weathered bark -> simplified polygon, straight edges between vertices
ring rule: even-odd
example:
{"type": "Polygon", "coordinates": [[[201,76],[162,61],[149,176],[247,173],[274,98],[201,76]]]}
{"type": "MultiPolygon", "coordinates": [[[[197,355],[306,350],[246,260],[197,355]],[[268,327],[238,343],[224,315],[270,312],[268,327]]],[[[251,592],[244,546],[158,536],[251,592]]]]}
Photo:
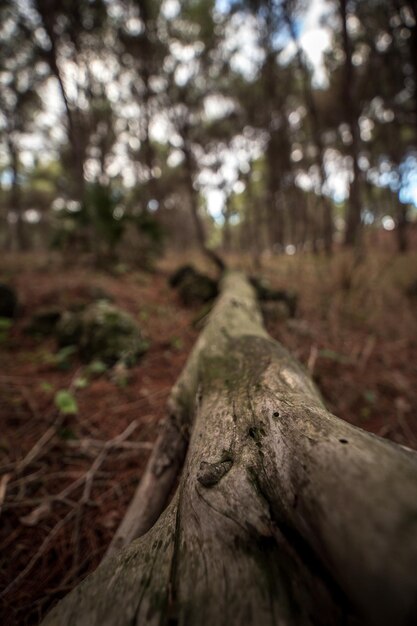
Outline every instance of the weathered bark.
{"type": "Polygon", "coordinates": [[[417,622],[417,454],[354,427],[327,412],[316,389],[300,365],[264,330],[253,289],[241,274],[231,273],[223,277],[221,294],[194,349],[181,379],[175,389],[176,425],[182,433],[192,432],[185,464],[175,497],[153,527],[114,558],[106,559],[99,568],[57,606],[44,621],[44,626],[161,624],[216,625],[268,625],[341,624],[410,625],[417,622]]]}

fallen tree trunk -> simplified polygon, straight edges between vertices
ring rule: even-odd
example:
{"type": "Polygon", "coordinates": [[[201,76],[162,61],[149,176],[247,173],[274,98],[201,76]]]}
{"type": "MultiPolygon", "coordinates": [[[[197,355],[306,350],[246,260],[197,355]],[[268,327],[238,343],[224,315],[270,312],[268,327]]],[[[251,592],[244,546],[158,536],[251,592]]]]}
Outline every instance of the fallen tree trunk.
{"type": "Polygon", "coordinates": [[[129,626],[133,624],[242,625],[348,624],[409,625],[417,623],[417,454],[354,427],[328,413],[314,385],[299,364],[264,330],[253,289],[241,274],[231,273],[223,278],[221,294],[196,345],[171,399],[175,404],[169,420],[185,439],[191,433],[185,464],[175,497],[151,529],[112,558],[105,559],[99,568],[54,608],[44,621],[44,625],[129,626]]]}

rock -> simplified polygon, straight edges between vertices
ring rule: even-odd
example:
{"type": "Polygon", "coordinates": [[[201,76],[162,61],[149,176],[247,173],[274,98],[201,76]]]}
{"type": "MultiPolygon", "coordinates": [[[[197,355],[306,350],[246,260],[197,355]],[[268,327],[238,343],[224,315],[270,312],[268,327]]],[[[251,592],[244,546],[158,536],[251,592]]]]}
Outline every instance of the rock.
{"type": "Polygon", "coordinates": [[[31,334],[46,336],[50,335],[54,333],[57,325],[61,318],[63,312],[59,309],[53,308],[47,308],[45,309],[41,309],[32,315],[31,320],[26,328],[26,331],[31,334]]]}
{"type": "Polygon", "coordinates": [[[191,266],[187,265],[178,269],[170,278],[170,285],[177,288],[180,298],[185,306],[191,306],[197,304],[204,304],[214,299],[218,294],[218,286],[217,282],[208,276],[197,271],[191,266]]]}
{"type": "Polygon", "coordinates": [[[170,276],[169,281],[170,286],[174,288],[179,286],[182,281],[186,278],[190,276],[195,276],[197,273],[195,269],[190,265],[184,265],[179,268],[170,276]]]}
{"type": "Polygon", "coordinates": [[[288,310],[288,317],[294,318],[297,310],[298,296],[296,293],[290,291],[273,289],[263,281],[256,278],[251,278],[250,281],[257,293],[258,298],[261,302],[280,302],[284,303],[288,310]]]}
{"type": "Polygon", "coordinates": [[[289,309],[286,303],[281,301],[261,301],[260,304],[261,311],[266,325],[273,324],[288,319],[290,314],[289,309]]]}
{"type": "Polygon", "coordinates": [[[178,288],[178,292],[183,303],[187,306],[191,306],[195,304],[202,304],[214,299],[218,293],[217,283],[209,277],[202,274],[197,273],[193,276],[190,275],[183,279],[178,288]]]}
{"type": "Polygon", "coordinates": [[[122,363],[129,367],[134,365],[142,354],[148,349],[148,343],[143,337],[138,327],[130,315],[106,301],[99,301],[86,307],[83,311],[77,313],[65,312],[57,326],[58,341],[60,346],[73,345],[77,346],[81,358],[87,362],[98,359],[111,366],[117,363],[122,363]]]}
{"type": "Polygon", "coordinates": [[[58,345],[61,347],[72,345],[79,346],[83,332],[83,315],[86,309],[83,309],[78,312],[72,311],[68,311],[64,312],[56,328],[58,345]]]}
{"type": "Polygon", "coordinates": [[[18,303],[16,293],[10,286],[0,283],[0,317],[10,319],[14,317],[17,311],[17,305],[18,303]]]}

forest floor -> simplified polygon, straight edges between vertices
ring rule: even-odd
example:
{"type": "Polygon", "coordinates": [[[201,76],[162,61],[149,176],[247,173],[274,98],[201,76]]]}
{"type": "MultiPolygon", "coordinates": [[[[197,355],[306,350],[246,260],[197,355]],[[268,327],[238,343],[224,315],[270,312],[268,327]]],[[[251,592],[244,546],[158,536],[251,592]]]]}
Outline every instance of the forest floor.
{"type": "MultiPolygon", "coordinates": [[[[132,496],[155,439],[170,389],[182,368],[199,331],[193,321],[199,317],[199,307],[185,308],[167,282],[168,273],[186,259],[170,257],[161,262],[153,274],[118,266],[112,275],[53,257],[9,257],[2,260],[0,281],[13,285],[19,297],[19,315],[11,328],[0,335],[0,623],[10,626],[38,623],[50,606],[97,566],[132,496]],[[30,335],[27,330],[32,314],[48,306],[64,307],[88,301],[99,290],[109,295],[115,304],[132,314],[148,339],[151,347],[136,366],[126,372],[85,366],[74,356],[59,351],[53,339],[30,335]],[[68,389],[78,406],[75,413],[62,415],[56,405],[56,393],[68,389]]],[[[284,344],[310,371],[331,411],[347,421],[417,450],[417,254],[400,256],[373,254],[356,266],[350,255],[341,253],[334,258],[288,257],[266,259],[260,275],[273,286],[297,292],[299,303],[295,319],[288,319],[278,310],[266,320],[270,334],[284,344]]],[[[245,266],[244,260],[231,258],[230,264],[245,266]]]]}

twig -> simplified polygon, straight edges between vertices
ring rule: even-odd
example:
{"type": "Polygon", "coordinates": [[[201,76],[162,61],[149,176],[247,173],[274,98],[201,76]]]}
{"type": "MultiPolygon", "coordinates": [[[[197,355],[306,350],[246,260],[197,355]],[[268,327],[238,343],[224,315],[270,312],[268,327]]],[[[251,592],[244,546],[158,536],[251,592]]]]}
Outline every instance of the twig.
{"type": "Polygon", "coordinates": [[[74,563],[73,567],[76,569],[79,557],[79,549],[81,522],[84,506],[89,502],[94,478],[105,459],[108,453],[112,447],[117,446],[130,436],[139,425],[138,420],[133,420],[122,433],[104,443],[104,446],[87,472],[84,477],[85,482],[82,496],[77,510],[74,533],[74,542],[75,546],[74,551],[74,563]]]}
{"type": "MultiPolygon", "coordinates": [[[[60,425],[64,422],[65,415],[60,412],[53,423],[44,433],[24,458],[15,465],[15,472],[18,473],[22,472],[28,465],[38,458],[46,445],[51,441],[60,425]]],[[[76,380],[79,375],[81,368],[78,368],[75,373],[68,388],[69,390],[73,389],[76,380]]]]}
{"type": "Polygon", "coordinates": [[[88,501],[90,496],[93,480],[96,473],[99,469],[111,447],[116,447],[120,444],[132,434],[139,424],[137,420],[134,420],[128,425],[124,431],[112,439],[105,442],[103,448],[85,475],[85,485],[81,503],[84,503],[88,501]]]}
{"type": "MultiPolygon", "coordinates": [[[[131,409],[133,408],[137,409],[141,406],[149,402],[149,400],[155,398],[159,396],[167,395],[171,387],[165,387],[157,391],[147,394],[144,398],[115,406],[109,409],[111,413],[116,413],[123,412],[127,409],[131,409]]],[[[100,414],[100,411],[91,416],[90,421],[100,414]]]]}
{"type": "Polygon", "coordinates": [[[15,468],[15,473],[20,473],[39,456],[43,449],[50,441],[56,433],[58,427],[62,424],[64,416],[61,413],[55,420],[52,426],[49,427],[22,460],[18,462],[15,468]]]}
{"type": "Polygon", "coordinates": [[[371,335],[367,340],[363,349],[359,357],[360,361],[359,365],[362,370],[364,369],[375,347],[376,343],[376,339],[374,335],[371,335]]]}
{"type": "MultiPolygon", "coordinates": [[[[30,504],[37,504],[35,510],[46,503],[51,503],[55,501],[60,502],[66,502],[69,495],[84,483],[85,485],[83,495],[79,504],[83,505],[88,502],[94,477],[97,476],[99,470],[108,452],[114,447],[123,447],[125,440],[135,431],[139,424],[136,420],[131,422],[125,430],[114,438],[104,442],[99,442],[104,446],[89,469],[83,474],[57,494],[51,495],[46,498],[41,499],[35,502],[33,500],[19,503],[19,506],[30,504]]],[[[152,447],[152,444],[148,443],[145,448],[152,447]]],[[[15,481],[11,484],[15,485],[19,481],[15,481]]],[[[7,508],[12,508],[9,504],[7,508]]],[[[137,449],[135,445],[133,449],[137,449]]],[[[137,442],[130,442],[134,444],[137,442]]]]}
{"type": "Polygon", "coordinates": [[[307,368],[311,376],[313,375],[314,370],[318,355],[318,351],[317,344],[316,346],[315,344],[311,346],[310,354],[309,355],[307,364],[307,368]]]}
{"type": "Polygon", "coordinates": [[[165,420],[139,484],[123,519],[115,533],[106,553],[104,559],[114,555],[124,546],[147,531],[157,519],[167,499],[184,458],[186,449],[186,439],[183,432],[178,426],[174,414],[165,420]]]}
{"type": "Polygon", "coordinates": [[[409,425],[405,415],[404,414],[399,412],[397,417],[398,421],[399,424],[403,432],[406,436],[409,442],[413,444],[415,446],[417,442],[416,437],[414,433],[409,425]]]}
{"type": "MultiPolygon", "coordinates": [[[[66,446],[73,448],[78,448],[78,447],[86,449],[91,448],[98,448],[105,447],[107,442],[103,440],[101,440],[90,438],[83,438],[85,439],[74,440],[70,440],[66,442],[66,446]]],[[[114,442],[111,447],[113,448],[136,449],[153,449],[153,443],[149,442],[132,442],[122,441],[118,443],[114,442]]]]}
{"type": "MultiPolygon", "coordinates": [[[[12,384],[13,384],[13,381],[32,381],[34,377],[30,376],[24,376],[14,375],[0,374],[0,380],[4,380],[12,384]]],[[[15,384],[21,384],[17,382],[16,382],[15,384]]]]}
{"type": "Polygon", "coordinates": [[[39,411],[34,401],[32,396],[29,391],[28,388],[23,385],[19,385],[18,388],[32,414],[36,419],[40,419],[40,416],[39,411]]]}
{"type": "Polygon", "coordinates": [[[3,504],[6,496],[7,486],[11,476],[11,474],[7,474],[3,475],[0,481],[0,515],[1,515],[3,504]]]}
{"type": "Polygon", "coordinates": [[[40,478],[44,482],[55,479],[65,477],[79,477],[81,471],[74,471],[70,470],[64,471],[52,472],[43,476],[44,468],[40,468],[42,469],[37,470],[31,474],[23,476],[17,479],[10,482],[9,487],[12,488],[18,487],[23,484],[24,485],[28,484],[34,481],[36,481],[40,478]]]}
{"type": "Polygon", "coordinates": [[[42,555],[47,547],[74,514],[75,510],[71,510],[66,516],[57,523],[44,540],[39,548],[29,561],[26,566],[16,577],[0,594],[0,599],[7,595],[10,591],[24,579],[42,555]]]}

